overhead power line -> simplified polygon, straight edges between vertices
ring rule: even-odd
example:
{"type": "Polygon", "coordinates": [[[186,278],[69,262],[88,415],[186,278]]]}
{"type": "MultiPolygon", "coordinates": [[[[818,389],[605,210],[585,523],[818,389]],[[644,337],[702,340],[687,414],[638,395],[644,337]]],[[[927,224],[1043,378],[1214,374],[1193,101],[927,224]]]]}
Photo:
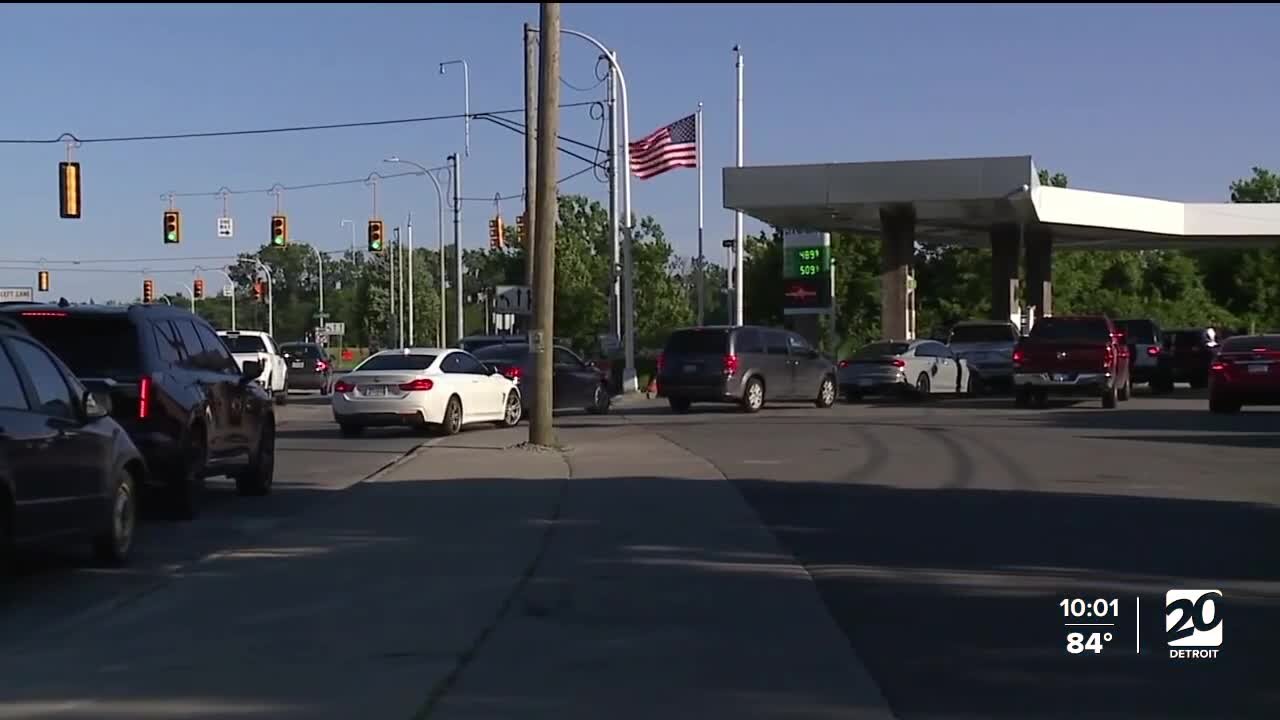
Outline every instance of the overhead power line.
{"type": "MultiPolygon", "coordinates": [[[[134,142],[240,136],[305,132],[324,130],[371,127],[462,119],[469,116],[465,113],[357,122],[289,126],[268,128],[143,135],[93,137],[81,138],[67,131],[54,138],[39,139],[33,138],[0,139],[0,144],[52,144],[67,142],[82,144],[134,142]]],[[[525,112],[522,108],[469,113],[471,118],[517,114],[525,112]]],[[[560,104],[561,109],[568,109],[596,104],[598,100],[560,104]]]]}

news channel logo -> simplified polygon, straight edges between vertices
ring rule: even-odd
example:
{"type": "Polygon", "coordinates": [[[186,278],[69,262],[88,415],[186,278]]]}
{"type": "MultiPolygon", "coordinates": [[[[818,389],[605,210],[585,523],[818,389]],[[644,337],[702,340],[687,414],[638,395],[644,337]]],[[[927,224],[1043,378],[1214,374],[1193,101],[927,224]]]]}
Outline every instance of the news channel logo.
{"type": "Polygon", "coordinates": [[[1170,659],[1216,659],[1224,639],[1224,625],[1220,604],[1223,597],[1223,591],[1216,589],[1167,590],[1165,602],[1166,626],[1166,637],[1170,659]]]}

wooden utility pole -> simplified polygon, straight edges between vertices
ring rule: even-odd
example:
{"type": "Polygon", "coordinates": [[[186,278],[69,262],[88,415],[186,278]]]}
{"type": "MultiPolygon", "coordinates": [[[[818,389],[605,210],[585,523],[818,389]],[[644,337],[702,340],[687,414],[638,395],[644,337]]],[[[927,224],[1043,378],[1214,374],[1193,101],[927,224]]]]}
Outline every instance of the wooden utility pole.
{"type": "Polygon", "coordinates": [[[525,71],[524,77],[525,156],[525,195],[524,202],[526,226],[523,251],[525,260],[525,284],[532,287],[534,279],[534,261],[536,217],[537,151],[538,75],[538,33],[525,22],[523,35],[525,71]]]}
{"type": "Polygon", "coordinates": [[[559,113],[560,20],[560,2],[540,3],[540,32],[537,153],[535,254],[531,255],[535,260],[532,288],[534,296],[534,330],[529,337],[535,358],[534,387],[535,400],[530,427],[529,442],[534,445],[548,446],[556,444],[553,423],[553,380],[555,241],[557,210],[556,159],[559,113]]]}

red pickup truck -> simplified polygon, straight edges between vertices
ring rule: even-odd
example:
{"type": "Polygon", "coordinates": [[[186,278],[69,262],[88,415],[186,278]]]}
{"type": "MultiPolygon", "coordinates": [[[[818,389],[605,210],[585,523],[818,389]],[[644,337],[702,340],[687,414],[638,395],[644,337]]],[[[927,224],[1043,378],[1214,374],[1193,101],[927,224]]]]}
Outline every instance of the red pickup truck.
{"type": "Polygon", "coordinates": [[[1012,356],[1016,406],[1029,407],[1033,401],[1040,406],[1046,406],[1049,396],[1085,396],[1100,397],[1104,408],[1115,408],[1118,401],[1128,400],[1131,392],[1130,357],[1124,334],[1106,316],[1056,316],[1037,320],[1030,333],[1016,345],[1012,356]]]}

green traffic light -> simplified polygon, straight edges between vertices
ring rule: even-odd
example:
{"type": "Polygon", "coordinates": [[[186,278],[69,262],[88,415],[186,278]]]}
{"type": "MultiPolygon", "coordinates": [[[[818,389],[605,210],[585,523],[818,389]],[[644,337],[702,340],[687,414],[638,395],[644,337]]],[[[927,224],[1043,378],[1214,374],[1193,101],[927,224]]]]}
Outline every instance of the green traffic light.
{"type": "Polygon", "coordinates": [[[171,231],[167,235],[167,239],[171,241],[175,240],[177,234],[171,231]]]}

